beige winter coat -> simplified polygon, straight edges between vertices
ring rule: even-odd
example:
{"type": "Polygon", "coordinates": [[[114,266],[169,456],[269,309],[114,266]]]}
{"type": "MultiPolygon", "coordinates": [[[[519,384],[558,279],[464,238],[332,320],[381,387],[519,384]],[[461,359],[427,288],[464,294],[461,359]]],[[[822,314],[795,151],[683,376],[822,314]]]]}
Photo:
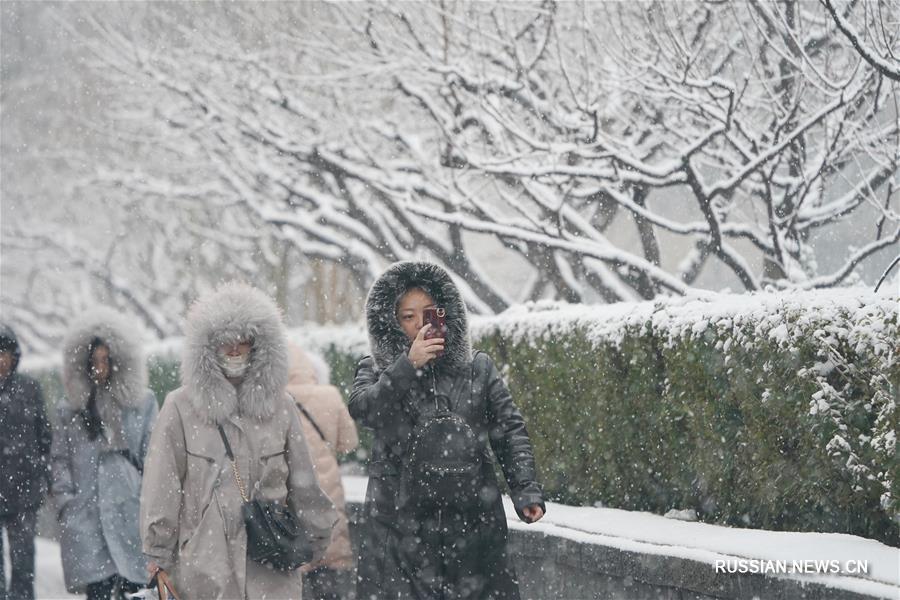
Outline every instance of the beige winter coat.
{"type": "Polygon", "coordinates": [[[242,500],[216,424],[221,423],[232,447],[240,475],[251,497],[282,501],[297,513],[314,542],[317,561],[327,546],[336,517],[332,504],[317,484],[296,406],[284,389],[287,382],[287,348],[278,311],[270,299],[252,288],[234,284],[225,286],[195,305],[189,314],[182,367],[184,386],[168,394],[150,439],[142,486],[140,527],[144,554],[171,574],[181,600],[246,599],[284,600],[301,598],[302,573],[276,571],[248,559],[246,533],[241,514],[242,500]],[[248,370],[238,388],[228,383],[217,364],[215,352],[221,344],[250,339],[253,345],[248,370]]]}
{"type": "Polygon", "coordinates": [[[309,414],[324,435],[324,440],[308,418],[301,413],[301,422],[320,486],[334,504],[338,513],[338,521],[333,530],[331,541],[322,562],[309,567],[322,566],[336,570],[351,569],[354,557],[351,546],[345,509],[345,498],[336,454],[343,454],[354,450],[358,444],[358,436],[355,424],[337,388],[332,385],[320,385],[311,360],[299,347],[290,345],[290,378],[287,390],[293,397],[309,414]]]}

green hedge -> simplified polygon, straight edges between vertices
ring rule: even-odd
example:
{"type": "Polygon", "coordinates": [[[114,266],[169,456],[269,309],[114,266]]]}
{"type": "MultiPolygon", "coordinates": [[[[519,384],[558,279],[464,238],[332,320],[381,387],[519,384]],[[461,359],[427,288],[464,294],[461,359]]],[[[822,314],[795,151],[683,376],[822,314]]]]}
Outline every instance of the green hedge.
{"type": "MultiPolygon", "coordinates": [[[[479,345],[504,363],[510,388],[528,420],[545,485],[554,499],[569,504],[591,504],[599,501],[610,507],[663,513],[672,508],[695,508],[703,521],[766,529],[847,532],[898,545],[897,502],[898,465],[894,450],[882,451],[871,440],[893,441],[897,426],[896,394],[899,371],[897,361],[883,362],[842,344],[836,349],[854,369],[844,374],[834,370],[822,377],[814,368],[824,357],[810,330],[799,329],[800,338],[788,348],[763,336],[724,352],[721,345],[735,334],[728,326],[673,339],[650,324],[629,328],[621,344],[589,342],[587,332],[577,328],[564,339],[551,335],[524,343],[511,343],[500,331],[483,337],[479,345]],[[841,391],[825,411],[810,412],[811,400],[824,386],[841,391]]],[[[890,324],[896,331],[896,314],[890,324]]]]}
{"type": "MultiPolygon", "coordinates": [[[[900,546],[900,466],[896,455],[897,403],[900,386],[898,299],[853,291],[727,296],[593,307],[550,304],[524,305],[497,317],[473,319],[473,344],[495,358],[528,422],[542,479],[550,499],[569,504],[606,506],[663,513],[670,509],[695,508],[702,521],[775,530],[845,532],[900,546]]],[[[293,337],[308,348],[321,352],[332,367],[332,381],[348,396],[357,359],[367,351],[364,331],[327,329],[295,330],[293,337]]],[[[173,357],[157,357],[151,361],[151,385],[160,398],[178,382],[173,357]]]]}

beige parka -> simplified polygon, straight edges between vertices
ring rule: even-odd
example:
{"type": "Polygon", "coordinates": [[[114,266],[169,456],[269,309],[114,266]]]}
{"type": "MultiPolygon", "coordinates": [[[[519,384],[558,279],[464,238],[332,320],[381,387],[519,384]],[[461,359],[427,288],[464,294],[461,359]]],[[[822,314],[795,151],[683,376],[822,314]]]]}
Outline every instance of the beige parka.
{"type": "Polygon", "coordinates": [[[339,519],[332,532],[331,541],[322,561],[309,567],[325,567],[337,570],[346,570],[352,567],[354,558],[349,536],[348,523],[345,511],[345,498],[336,454],[345,454],[355,449],[358,444],[358,432],[337,387],[319,382],[312,360],[298,347],[290,344],[290,369],[288,391],[297,403],[301,405],[315,422],[316,426],[301,412],[301,423],[320,486],[336,507],[339,519]]]}
{"type": "Polygon", "coordinates": [[[270,299],[253,287],[228,283],[194,305],[188,315],[182,372],[183,387],[168,394],[151,437],[142,486],[140,527],[144,554],[168,572],[182,600],[293,599],[302,596],[301,571],[280,572],[248,559],[246,534],[241,514],[242,499],[216,425],[221,423],[234,451],[237,467],[250,497],[285,501],[299,516],[316,545],[316,561],[325,551],[336,517],[332,504],[317,484],[297,410],[285,389],[288,370],[287,348],[279,312],[270,299]],[[220,345],[243,340],[252,340],[250,364],[241,384],[235,388],[224,376],[215,358],[220,345]]]}

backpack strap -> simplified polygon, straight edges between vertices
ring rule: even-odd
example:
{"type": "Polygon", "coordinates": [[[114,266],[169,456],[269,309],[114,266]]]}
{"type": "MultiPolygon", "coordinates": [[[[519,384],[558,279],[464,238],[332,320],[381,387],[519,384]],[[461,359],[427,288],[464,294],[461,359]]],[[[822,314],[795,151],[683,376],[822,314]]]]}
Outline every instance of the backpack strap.
{"type": "MultiPolygon", "coordinates": [[[[470,393],[473,398],[475,397],[475,379],[476,361],[481,357],[485,357],[489,356],[484,352],[477,349],[473,354],[472,366],[471,371],[472,371],[471,380],[471,389],[470,393]]],[[[484,402],[484,418],[487,423],[489,420],[489,402],[484,402]]]]}
{"type": "MultiPolygon", "coordinates": [[[[485,353],[481,351],[474,351],[469,372],[469,390],[470,398],[474,397],[474,384],[475,362],[478,356],[485,353]]],[[[456,405],[449,404],[452,402],[452,397],[448,397],[448,407],[449,412],[454,413],[457,406],[458,406],[459,401],[458,399],[456,405]]],[[[436,391],[436,382],[435,380],[433,389],[436,391]]],[[[457,386],[456,386],[451,390],[451,394],[455,390],[457,386]]]]}
{"type": "Polygon", "coordinates": [[[476,362],[479,356],[485,353],[479,350],[475,350],[473,353],[471,366],[470,369],[470,373],[469,390],[470,398],[474,399],[475,395],[475,370],[476,362]]]}
{"type": "Polygon", "coordinates": [[[486,355],[483,351],[477,350],[473,353],[470,375],[470,393],[473,398],[475,394],[475,377],[476,361],[478,360],[479,356],[486,355]]]}
{"type": "MultiPolygon", "coordinates": [[[[475,363],[479,355],[485,355],[485,353],[481,351],[474,351],[469,372],[469,390],[470,398],[474,398],[474,392],[475,388],[474,383],[475,367],[475,363]]],[[[455,413],[456,406],[449,404],[453,399],[448,397],[448,412],[455,413]]],[[[436,381],[434,384],[434,390],[436,390],[436,381]]],[[[455,391],[456,387],[451,391],[451,392],[455,391]]],[[[458,399],[457,401],[457,407],[458,405],[458,399]]]]}

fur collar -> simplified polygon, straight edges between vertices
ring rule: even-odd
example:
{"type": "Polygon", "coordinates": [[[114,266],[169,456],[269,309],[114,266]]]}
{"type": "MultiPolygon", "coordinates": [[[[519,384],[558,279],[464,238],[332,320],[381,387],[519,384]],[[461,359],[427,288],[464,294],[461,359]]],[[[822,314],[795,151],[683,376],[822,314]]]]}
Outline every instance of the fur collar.
{"type": "Polygon", "coordinates": [[[468,366],[472,359],[468,328],[467,310],[458,289],[445,269],[435,264],[426,262],[398,262],[389,267],[375,282],[369,292],[366,302],[366,313],[371,352],[377,369],[384,369],[395,361],[400,355],[408,352],[410,344],[396,317],[397,304],[405,292],[414,287],[421,287],[434,299],[437,305],[446,308],[447,335],[444,355],[435,361],[435,371],[440,372],[454,372],[468,366]]]}
{"type": "Polygon", "coordinates": [[[137,333],[124,315],[108,307],[98,307],[81,316],[71,327],[63,342],[63,382],[66,392],[66,401],[70,410],[79,411],[86,407],[92,386],[89,370],[89,347],[92,340],[99,337],[109,349],[112,369],[109,380],[111,396],[123,408],[140,406],[145,399],[148,378],[146,365],[137,333]]]}
{"type": "Polygon", "coordinates": [[[288,350],[280,312],[274,302],[262,292],[248,285],[239,283],[227,283],[195,302],[188,313],[181,371],[183,384],[187,389],[194,410],[209,423],[221,422],[236,414],[260,420],[271,418],[275,411],[276,401],[283,392],[288,380],[288,350]],[[217,353],[221,345],[235,342],[248,338],[253,342],[248,369],[241,385],[236,388],[225,377],[218,364],[217,353]]]}

